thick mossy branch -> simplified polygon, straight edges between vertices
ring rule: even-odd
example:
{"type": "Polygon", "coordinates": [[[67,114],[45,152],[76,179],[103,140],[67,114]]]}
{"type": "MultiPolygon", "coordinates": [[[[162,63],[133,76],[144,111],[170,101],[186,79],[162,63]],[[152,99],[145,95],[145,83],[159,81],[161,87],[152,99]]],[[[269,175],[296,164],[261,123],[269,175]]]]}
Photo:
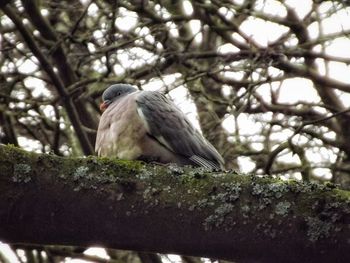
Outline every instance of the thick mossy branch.
{"type": "Polygon", "coordinates": [[[21,243],[87,246],[97,245],[112,248],[165,253],[175,253],[233,260],[240,262],[350,262],[350,193],[339,190],[332,185],[322,185],[292,181],[287,182],[279,180],[232,173],[210,172],[201,169],[183,168],[175,166],[160,167],[147,165],[137,162],[124,161],[93,157],[83,158],[62,158],[55,156],[29,153],[14,147],[0,145],[0,240],[9,243],[21,243]]]}

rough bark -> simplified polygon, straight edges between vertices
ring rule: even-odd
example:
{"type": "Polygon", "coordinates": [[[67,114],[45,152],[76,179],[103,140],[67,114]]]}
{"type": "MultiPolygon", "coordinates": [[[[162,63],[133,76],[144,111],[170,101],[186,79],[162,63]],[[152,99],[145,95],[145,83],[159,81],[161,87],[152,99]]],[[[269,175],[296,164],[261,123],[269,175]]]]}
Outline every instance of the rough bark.
{"type": "Polygon", "coordinates": [[[141,163],[93,157],[83,158],[64,158],[51,155],[41,155],[25,152],[15,147],[0,146],[0,241],[11,243],[50,244],[84,246],[96,245],[113,248],[153,252],[181,254],[233,260],[239,262],[350,262],[349,238],[350,234],[350,196],[349,192],[339,190],[332,185],[321,185],[291,181],[286,182],[275,179],[236,174],[232,172],[211,172],[190,168],[146,166],[141,163]]]}

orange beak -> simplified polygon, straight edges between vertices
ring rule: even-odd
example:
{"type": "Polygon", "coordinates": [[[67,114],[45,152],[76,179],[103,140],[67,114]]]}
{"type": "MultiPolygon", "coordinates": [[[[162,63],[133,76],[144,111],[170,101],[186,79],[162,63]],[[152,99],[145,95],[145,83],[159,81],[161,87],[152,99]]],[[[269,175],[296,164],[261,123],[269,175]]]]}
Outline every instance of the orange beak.
{"type": "Polygon", "coordinates": [[[101,112],[104,112],[108,106],[108,104],[104,102],[103,101],[100,105],[100,108],[101,112]]]}

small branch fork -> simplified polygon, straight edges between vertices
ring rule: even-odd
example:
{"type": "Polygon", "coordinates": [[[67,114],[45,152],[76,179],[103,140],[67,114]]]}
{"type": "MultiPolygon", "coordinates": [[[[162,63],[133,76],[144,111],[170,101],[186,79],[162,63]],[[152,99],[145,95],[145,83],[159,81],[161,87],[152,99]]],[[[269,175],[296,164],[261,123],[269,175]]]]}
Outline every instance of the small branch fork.
{"type": "Polygon", "coordinates": [[[299,158],[300,158],[302,163],[305,168],[303,173],[302,171],[302,176],[304,180],[309,180],[309,176],[310,168],[308,164],[305,156],[305,152],[303,148],[294,144],[292,140],[296,135],[301,133],[304,128],[309,125],[312,125],[327,121],[338,116],[345,114],[349,112],[350,112],[350,108],[345,109],[345,110],[337,112],[328,116],[314,120],[306,121],[302,123],[299,127],[295,129],[294,134],[289,137],[287,141],[281,144],[274,150],[270,153],[269,158],[267,162],[264,170],[266,174],[270,175],[271,173],[271,168],[275,160],[279,153],[288,148],[292,150],[293,154],[298,154],[299,158]]]}

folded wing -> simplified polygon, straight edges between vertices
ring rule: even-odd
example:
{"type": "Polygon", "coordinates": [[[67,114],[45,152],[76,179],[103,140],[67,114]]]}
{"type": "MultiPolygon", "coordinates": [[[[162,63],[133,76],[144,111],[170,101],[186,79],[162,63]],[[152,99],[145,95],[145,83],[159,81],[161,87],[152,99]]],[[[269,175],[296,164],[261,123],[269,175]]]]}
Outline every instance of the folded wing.
{"type": "Polygon", "coordinates": [[[217,169],[224,169],[224,160],[214,147],[203,137],[199,131],[195,129],[181,110],[177,108],[177,106],[163,95],[161,93],[149,91],[142,91],[136,98],[138,114],[143,121],[149,135],[155,138],[160,143],[173,152],[189,159],[195,164],[208,168],[217,169]]]}

